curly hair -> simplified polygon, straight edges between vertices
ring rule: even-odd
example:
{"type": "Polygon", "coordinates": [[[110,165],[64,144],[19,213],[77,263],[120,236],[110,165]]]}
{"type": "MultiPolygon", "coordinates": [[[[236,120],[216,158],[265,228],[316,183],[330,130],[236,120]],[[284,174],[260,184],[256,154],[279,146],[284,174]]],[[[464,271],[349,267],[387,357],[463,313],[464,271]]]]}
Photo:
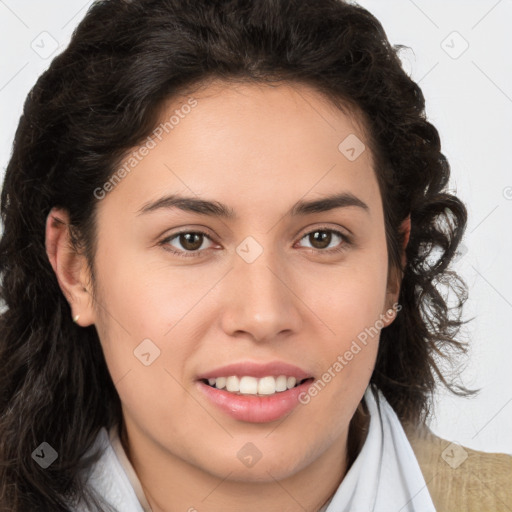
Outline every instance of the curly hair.
{"type": "Polygon", "coordinates": [[[450,362],[467,351],[466,344],[455,339],[463,322],[460,317],[467,294],[465,283],[449,266],[466,227],[467,212],[463,203],[447,190],[451,166],[441,152],[438,131],[426,118],[424,97],[420,88],[403,70],[399,57],[400,46],[391,46],[379,21],[362,7],[339,0],[107,0],[94,2],[74,32],[68,48],[55,58],[28,94],[17,129],[1,195],[1,217],[4,229],[0,244],[0,299],[6,304],[0,322],[0,511],[67,510],[81,498],[102,511],[102,505],[80,478],[81,470],[90,467],[100,454],[84,457],[102,427],[112,427],[122,417],[119,398],[107,368],[95,327],[80,328],[73,323],[68,302],[61,291],[45,250],[45,223],[52,206],[67,209],[76,247],[84,250],[90,266],[94,270],[96,198],[93,191],[108,180],[127,151],[148,136],[155,127],[164,102],[173,96],[194,90],[211,79],[238,82],[269,83],[279,81],[307,84],[326,96],[335,106],[356,110],[366,129],[383,203],[389,269],[403,276],[399,298],[402,309],[395,321],[381,332],[377,358],[371,381],[378,386],[403,422],[419,423],[429,417],[431,397],[439,380],[454,393],[468,396],[472,391],[448,379],[439,369],[439,357],[450,362]],[[44,439],[59,452],[58,459],[43,472],[30,455],[44,439]],[[405,267],[400,260],[404,237],[399,225],[410,215],[411,225],[405,267]],[[459,302],[450,308],[442,289],[453,291],[459,302]]]}

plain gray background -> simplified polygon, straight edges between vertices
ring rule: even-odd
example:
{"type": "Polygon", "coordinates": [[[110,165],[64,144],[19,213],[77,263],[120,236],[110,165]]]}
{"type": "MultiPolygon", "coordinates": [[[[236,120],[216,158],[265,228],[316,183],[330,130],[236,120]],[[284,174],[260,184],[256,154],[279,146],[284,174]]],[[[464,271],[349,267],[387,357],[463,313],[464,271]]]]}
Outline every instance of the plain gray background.
{"type": "MultiPolygon", "coordinates": [[[[427,100],[427,115],[440,132],[443,150],[452,167],[451,190],[457,193],[468,207],[469,221],[462,250],[455,267],[467,282],[470,296],[466,306],[465,317],[477,317],[463,330],[463,339],[471,341],[469,364],[459,372],[464,385],[483,388],[477,398],[463,399],[450,396],[440,388],[431,427],[435,433],[452,441],[475,449],[512,453],[512,342],[508,322],[512,315],[512,273],[510,267],[512,252],[512,68],[510,56],[512,37],[509,28],[512,22],[512,0],[361,0],[359,4],[368,9],[381,21],[392,43],[406,45],[412,49],[402,51],[401,56],[405,68],[421,86],[427,100]]],[[[53,57],[67,45],[72,32],[92,2],[79,0],[56,1],[0,0],[0,42],[2,50],[0,57],[0,177],[2,177],[10,155],[12,141],[25,97],[41,73],[47,68],[53,57]]]]}

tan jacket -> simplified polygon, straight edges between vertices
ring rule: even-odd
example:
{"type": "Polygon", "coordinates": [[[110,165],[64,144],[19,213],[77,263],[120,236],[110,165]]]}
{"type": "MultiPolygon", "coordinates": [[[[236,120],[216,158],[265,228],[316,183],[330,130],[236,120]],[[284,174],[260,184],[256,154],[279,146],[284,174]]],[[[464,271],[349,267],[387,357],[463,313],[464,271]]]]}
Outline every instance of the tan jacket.
{"type": "Polygon", "coordinates": [[[427,427],[415,428],[404,424],[404,429],[417,458],[437,512],[512,512],[512,455],[476,451],[438,437],[427,427]]]}

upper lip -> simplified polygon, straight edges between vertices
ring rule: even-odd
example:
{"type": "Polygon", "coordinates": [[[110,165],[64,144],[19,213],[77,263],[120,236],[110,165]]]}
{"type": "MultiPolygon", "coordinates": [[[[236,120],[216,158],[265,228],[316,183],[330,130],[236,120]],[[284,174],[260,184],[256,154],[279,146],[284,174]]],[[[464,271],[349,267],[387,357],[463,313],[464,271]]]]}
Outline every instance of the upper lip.
{"type": "Polygon", "coordinates": [[[248,361],[238,362],[213,369],[203,373],[198,376],[198,380],[220,377],[239,376],[252,376],[258,378],[269,376],[277,376],[282,375],[295,377],[299,381],[313,376],[301,368],[294,365],[280,361],[274,361],[265,363],[261,363],[248,361]]]}

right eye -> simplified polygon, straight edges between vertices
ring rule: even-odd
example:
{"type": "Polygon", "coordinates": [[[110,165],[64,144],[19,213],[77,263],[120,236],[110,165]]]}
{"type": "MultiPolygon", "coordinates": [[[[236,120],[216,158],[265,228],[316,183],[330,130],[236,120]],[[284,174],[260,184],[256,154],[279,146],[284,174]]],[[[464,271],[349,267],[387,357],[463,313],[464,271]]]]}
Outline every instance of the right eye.
{"type": "Polygon", "coordinates": [[[182,231],[167,237],[159,243],[166,250],[181,257],[195,257],[200,256],[205,249],[200,249],[203,244],[205,236],[210,242],[211,240],[210,236],[206,233],[202,231],[194,231],[191,230],[187,231],[182,231]],[[181,249],[172,244],[174,240],[184,249],[181,249]]]}

